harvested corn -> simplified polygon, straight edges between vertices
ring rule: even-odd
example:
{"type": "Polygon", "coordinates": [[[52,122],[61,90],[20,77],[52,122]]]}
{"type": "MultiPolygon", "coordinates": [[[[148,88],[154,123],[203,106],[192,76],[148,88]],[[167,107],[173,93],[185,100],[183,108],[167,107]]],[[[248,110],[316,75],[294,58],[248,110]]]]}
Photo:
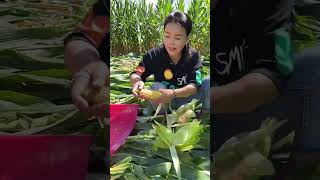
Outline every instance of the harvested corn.
{"type": "Polygon", "coordinates": [[[140,95],[143,95],[147,97],[147,99],[154,100],[159,98],[162,94],[161,92],[152,90],[144,89],[140,89],[142,90],[137,90],[136,93],[140,95]]]}

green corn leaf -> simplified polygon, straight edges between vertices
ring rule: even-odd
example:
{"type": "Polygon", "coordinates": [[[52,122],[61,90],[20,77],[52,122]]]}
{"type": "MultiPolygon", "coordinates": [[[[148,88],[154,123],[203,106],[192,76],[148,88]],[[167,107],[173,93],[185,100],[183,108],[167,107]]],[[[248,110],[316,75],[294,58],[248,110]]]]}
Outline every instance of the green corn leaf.
{"type": "Polygon", "coordinates": [[[156,125],[153,124],[152,127],[153,127],[163,143],[168,147],[170,147],[172,145],[173,133],[171,129],[172,128],[168,128],[159,123],[155,121],[156,125]]]}
{"type": "Polygon", "coordinates": [[[146,175],[150,176],[159,175],[163,176],[164,175],[168,175],[170,172],[172,165],[172,163],[170,162],[165,162],[163,163],[162,163],[154,165],[151,166],[146,169],[146,175]]]}
{"type": "Polygon", "coordinates": [[[178,179],[181,180],[181,171],[179,158],[177,152],[175,148],[175,146],[170,146],[170,152],[174,166],[174,168],[175,168],[178,179]]]}
{"type": "Polygon", "coordinates": [[[270,161],[260,153],[256,152],[249,154],[248,156],[244,158],[243,163],[245,167],[246,171],[247,174],[260,176],[269,175],[273,175],[275,171],[273,167],[272,162],[270,161]]]}
{"type": "Polygon", "coordinates": [[[182,127],[178,129],[176,133],[174,134],[173,143],[175,145],[180,149],[184,151],[190,150],[196,146],[196,145],[200,140],[200,136],[203,131],[203,126],[199,124],[201,123],[195,119],[193,122],[188,123],[182,127]]]}

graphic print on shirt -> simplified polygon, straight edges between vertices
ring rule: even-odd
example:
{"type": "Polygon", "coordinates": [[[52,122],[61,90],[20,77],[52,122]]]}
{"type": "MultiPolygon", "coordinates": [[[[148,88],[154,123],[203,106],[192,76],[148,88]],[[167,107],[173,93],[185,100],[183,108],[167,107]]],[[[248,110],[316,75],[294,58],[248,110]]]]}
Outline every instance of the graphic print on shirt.
{"type": "Polygon", "coordinates": [[[216,62],[220,65],[214,67],[215,69],[219,75],[231,75],[229,74],[233,72],[229,72],[232,68],[232,66],[236,66],[239,72],[241,72],[245,71],[244,56],[245,49],[249,48],[248,47],[245,39],[243,39],[241,44],[239,45],[235,45],[230,49],[216,53],[215,58],[216,58],[216,62]]]}
{"type": "MultiPolygon", "coordinates": [[[[164,81],[160,82],[165,85],[168,89],[174,89],[177,87],[173,84],[172,84],[169,82],[173,77],[173,74],[171,70],[170,69],[166,69],[164,72],[165,79],[169,81],[164,81]],[[169,76],[171,77],[169,80],[169,76]],[[166,76],[167,74],[167,78],[166,76]]],[[[186,73],[185,75],[181,77],[177,77],[176,80],[177,83],[175,83],[179,86],[187,85],[188,83],[187,79],[188,75],[186,73]]]]}
{"type": "Polygon", "coordinates": [[[145,67],[144,66],[140,66],[138,65],[135,70],[138,75],[141,76],[145,71],[145,67]]]}
{"type": "MultiPolygon", "coordinates": [[[[187,77],[187,74],[181,77],[179,77],[176,79],[177,85],[182,86],[182,85],[186,85],[188,84],[187,79],[188,75],[187,77]]],[[[167,81],[162,81],[161,83],[165,85],[168,89],[175,89],[176,87],[176,86],[167,81]]],[[[172,75],[171,80],[172,79],[173,75],[171,70],[167,69],[164,72],[164,76],[166,71],[168,74],[169,70],[172,75]]],[[[170,80],[170,79],[168,79],[165,77],[166,80],[170,80]]]]}
{"type": "Polygon", "coordinates": [[[173,78],[173,74],[171,70],[170,69],[166,69],[164,72],[164,76],[166,80],[171,80],[173,78]]]}
{"type": "Polygon", "coordinates": [[[180,86],[184,84],[186,85],[187,83],[187,74],[179,78],[177,78],[177,82],[179,83],[176,83],[180,86]]]}

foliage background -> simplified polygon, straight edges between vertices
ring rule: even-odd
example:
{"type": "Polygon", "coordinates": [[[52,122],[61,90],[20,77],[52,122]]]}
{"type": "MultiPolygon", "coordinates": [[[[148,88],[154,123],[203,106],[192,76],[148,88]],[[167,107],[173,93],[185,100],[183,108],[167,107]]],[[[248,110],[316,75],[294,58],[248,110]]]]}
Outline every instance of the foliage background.
{"type": "Polygon", "coordinates": [[[196,1],[198,0],[192,0],[188,8],[183,0],[174,1],[168,0],[161,0],[157,1],[156,5],[149,4],[144,0],[137,1],[125,0],[121,1],[111,0],[111,52],[112,56],[123,55],[127,54],[131,52],[138,53],[144,53],[150,49],[158,45],[162,42],[163,27],[163,23],[166,17],[174,10],[178,10],[186,12],[189,15],[193,22],[193,29],[190,41],[192,46],[203,54],[208,55],[210,51],[210,1],[208,0],[196,1]]]}
{"type": "Polygon", "coordinates": [[[50,1],[40,0],[8,0],[0,2],[0,21],[1,25],[0,30],[0,134],[17,134],[24,135],[47,134],[91,134],[94,136],[91,151],[92,159],[100,160],[100,167],[94,167],[96,170],[105,168],[103,160],[106,151],[105,142],[105,130],[100,128],[98,121],[88,121],[88,117],[80,113],[72,104],[70,96],[70,74],[65,68],[63,58],[63,39],[84,17],[88,10],[94,2],[94,0],[84,1],[74,1],[54,0],[50,1]]]}

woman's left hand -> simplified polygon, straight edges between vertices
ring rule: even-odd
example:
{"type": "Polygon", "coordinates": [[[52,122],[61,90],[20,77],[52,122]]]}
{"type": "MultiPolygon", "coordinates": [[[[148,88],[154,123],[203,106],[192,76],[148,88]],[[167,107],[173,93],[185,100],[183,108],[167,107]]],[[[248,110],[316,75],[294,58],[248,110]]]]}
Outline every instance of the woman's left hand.
{"type": "Polygon", "coordinates": [[[159,89],[158,91],[162,93],[162,95],[155,101],[160,104],[161,103],[166,104],[170,102],[175,96],[174,91],[173,89],[159,89]]]}

